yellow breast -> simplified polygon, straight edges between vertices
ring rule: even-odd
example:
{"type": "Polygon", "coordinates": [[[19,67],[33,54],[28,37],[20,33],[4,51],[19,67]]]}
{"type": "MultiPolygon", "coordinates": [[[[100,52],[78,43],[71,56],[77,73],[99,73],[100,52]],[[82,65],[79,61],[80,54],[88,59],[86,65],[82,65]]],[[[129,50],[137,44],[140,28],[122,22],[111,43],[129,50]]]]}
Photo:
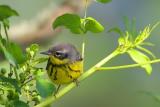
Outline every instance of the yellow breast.
{"type": "Polygon", "coordinates": [[[58,85],[63,84],[67,84],[74,81],[75,80],[81,75],[83,71],[82,68],[82,61],[78,61],[73,63],[67,64],[57,65],[50,63],[49,63],[47,67],[47,71],[49,78],[56,84],[60,84],[58,85]]]}

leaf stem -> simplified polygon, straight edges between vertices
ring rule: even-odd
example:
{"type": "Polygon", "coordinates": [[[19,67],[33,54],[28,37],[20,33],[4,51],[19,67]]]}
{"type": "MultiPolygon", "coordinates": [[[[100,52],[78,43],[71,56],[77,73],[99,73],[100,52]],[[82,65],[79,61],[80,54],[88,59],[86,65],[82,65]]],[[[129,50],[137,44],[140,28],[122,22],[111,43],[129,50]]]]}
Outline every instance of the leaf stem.
{"type": "Polygon", "coordinates": [[[85,39],[83,37],[82,48],[82,57],[84,60],[85,54],[85,39]]]}
{"type": "Polygon", "coordinates": [[[13,74],[12,66],[9,62],[10,72],[8,76],[10,79],[13,74]]]}
{"type": "Polygon", "coordinates": [[[160,21],[159,21],[151,27],[150,34],[160,23],[160,21]]]}
{"type": "Polygon", "coordinates": [[[21,88],[30,82],[36,79],[31,76],[29,79],[30,80],[28,80],[20,86],[21,88]]]}
{"type": "MultiPolygon", "coordinates": [[[[111,59],[115,57],[120,53],[116,50],[114,51],[109,55],[107,57],[103,59],[95,65],[85,72],[83,74],[78,80],[79,81],[81,81],[92,75],[92,74],[96,72],[97,68],[101,67],[103,65],[107,62],[111,60],[111,59]]],[[[48,105],[52,103],[67,93],[77,85],[75,83],[71,83],[65,87],[61,90],[60,89],[59,93],[56,94],[56,98],[55,96],[52,96],[47,98],[41,103],[35,106],[36,107],[43,107],[48,105]]]]}
{"type": "Polygon", "coordinates": [[[160,59],[156,59],[156,60],[149,61],[144,63],[136,64],[132,64],[119,66],[107,67],[102,67],[96,69],[98,70],[110,70],[123,69],[129,68],[138,67],[144,65],[153,63],[157,63],[160,62],[160,59]]]}
{"type": "Polygon", "coordinates": [[[87,12],[88,4],[88,0],[85,0],[85,9],[84,16],[84,20],[87,16],[87,12]]]}
{"type": "Polygon", "coordinates": [[[1,31],[1,22],[0,25],[0,38],[2,38],[1,31]]]}
{"type": "Polygon", "coordinates": [[[85,55],[85,40],[83,36],[82,49],[82,57],[83,61],[82,59],[82,66],[84,72],[84,67],[85,55]]]}
{"type": "Polygon", "coordinates": [[[5,31],[6,37],[9,43],[9,38],[7,30],[7,28],[3,22],[3,26],[5,31]]]}
{"type": "Polygon", "coordinates": [[[17,69],[11,65],[13,68],[15,76],[17,81],[19,82],[19,77],[18,76],[17,69]]]}

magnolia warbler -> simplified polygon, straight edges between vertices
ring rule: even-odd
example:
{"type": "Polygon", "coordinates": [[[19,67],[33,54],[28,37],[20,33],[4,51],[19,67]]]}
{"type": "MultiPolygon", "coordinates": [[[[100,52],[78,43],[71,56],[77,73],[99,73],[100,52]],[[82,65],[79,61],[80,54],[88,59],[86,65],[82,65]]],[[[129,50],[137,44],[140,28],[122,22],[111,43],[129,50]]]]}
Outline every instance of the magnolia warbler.
{"type": "Polygon", "coordinates": [[[46,68],[47,72],[49,77],[53,82],[54,83],[58,85],[58,87],[55,93],[57,93],[59,89],[62,84],[67,84],[73,82],[77,82],[77,78],[81,75],[83,71],[82,60],[83,60],[80,54],[74,46],[70,44],[59,44],[55,46],[44,52],[41,52],[41,54],[44,54],[49,56],[48,62],[46,68]]]}

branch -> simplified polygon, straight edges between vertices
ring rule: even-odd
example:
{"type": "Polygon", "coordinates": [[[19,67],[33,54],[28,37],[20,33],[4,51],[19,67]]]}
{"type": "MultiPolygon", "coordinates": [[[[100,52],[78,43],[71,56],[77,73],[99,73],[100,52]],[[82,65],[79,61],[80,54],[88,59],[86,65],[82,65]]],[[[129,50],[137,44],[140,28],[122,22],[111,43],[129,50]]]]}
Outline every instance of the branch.
{"type": "Polygon", "coordinates": [[[144,63],[138,64],[132,64],[119,66],[107,67],[102,67],[96,69],[98,70],[110,70],[123,69],[130,68],[137,67],[148,64],[156,63],[160,62],[160,59],[156,59],[156,60],[149,61],[144,63]]]}
{"type": "MultiPolygon", "coordinates": [[[[81,81],[87,78],[92,75],[92,74],[96,72],[97,68],[101,67],[102,66],[113,58],[117,56],[119,53],[116,49],[115,51],[114,51],[109,55],[105,58],[103,59],[95,65],[85,72],[83,74],[78,80],[79,81],[81,81]]],[[[52,103],[67,93],[77,85],[75,83],[71,83],[65,87],[61,90],[60,89],[59,93],[56,94],[56,97],[54,96],[49,97],[46,99],[41,103],[35,106],[36,107],[43,107],[48,105],[52,103]]]]}
{"type": "MultiPolygon", "coordinates": [[[[84,59],[85,55],[85,43],[83,38],[82,49],[82,60],[83,58],[82,62],[83,60],[82,64],[82,68],[84,68],[84,64],[85,58],[84,59]]],[[[84,71],[84,70],[83,69],[83,71],[84,71]]]]}
{"type": "Polygon", "coordinates": [[[85,43],[83,39],[82,48],[82,58],[84,59],[85,47],[85,43]]]}
{"type": "Polygon", "coordinates": [[[31,76],[29,78],[29,80],[28,80],[20,86],[21,88],[30,82],[36,79],[31,76]]]}

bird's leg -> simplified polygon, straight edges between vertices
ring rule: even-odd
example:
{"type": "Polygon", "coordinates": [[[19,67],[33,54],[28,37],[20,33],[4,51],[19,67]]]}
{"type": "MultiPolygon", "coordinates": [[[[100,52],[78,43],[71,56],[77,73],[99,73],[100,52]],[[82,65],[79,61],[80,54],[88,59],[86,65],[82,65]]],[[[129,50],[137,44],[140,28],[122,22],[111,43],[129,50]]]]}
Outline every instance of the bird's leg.
{"type": "Polygon", "coordinates": [[[73,80],[73,81],[76,85],[78,87],[80,82],[76,79],[73,80]]]}
{"type": "Polygon", "coordinates": [[[56,96],[56,95],[58,92],[61,86],[62,85],[58,85],[58,87],[57,87],[55,92],[54,93],[55,98],[56,96]]]}

